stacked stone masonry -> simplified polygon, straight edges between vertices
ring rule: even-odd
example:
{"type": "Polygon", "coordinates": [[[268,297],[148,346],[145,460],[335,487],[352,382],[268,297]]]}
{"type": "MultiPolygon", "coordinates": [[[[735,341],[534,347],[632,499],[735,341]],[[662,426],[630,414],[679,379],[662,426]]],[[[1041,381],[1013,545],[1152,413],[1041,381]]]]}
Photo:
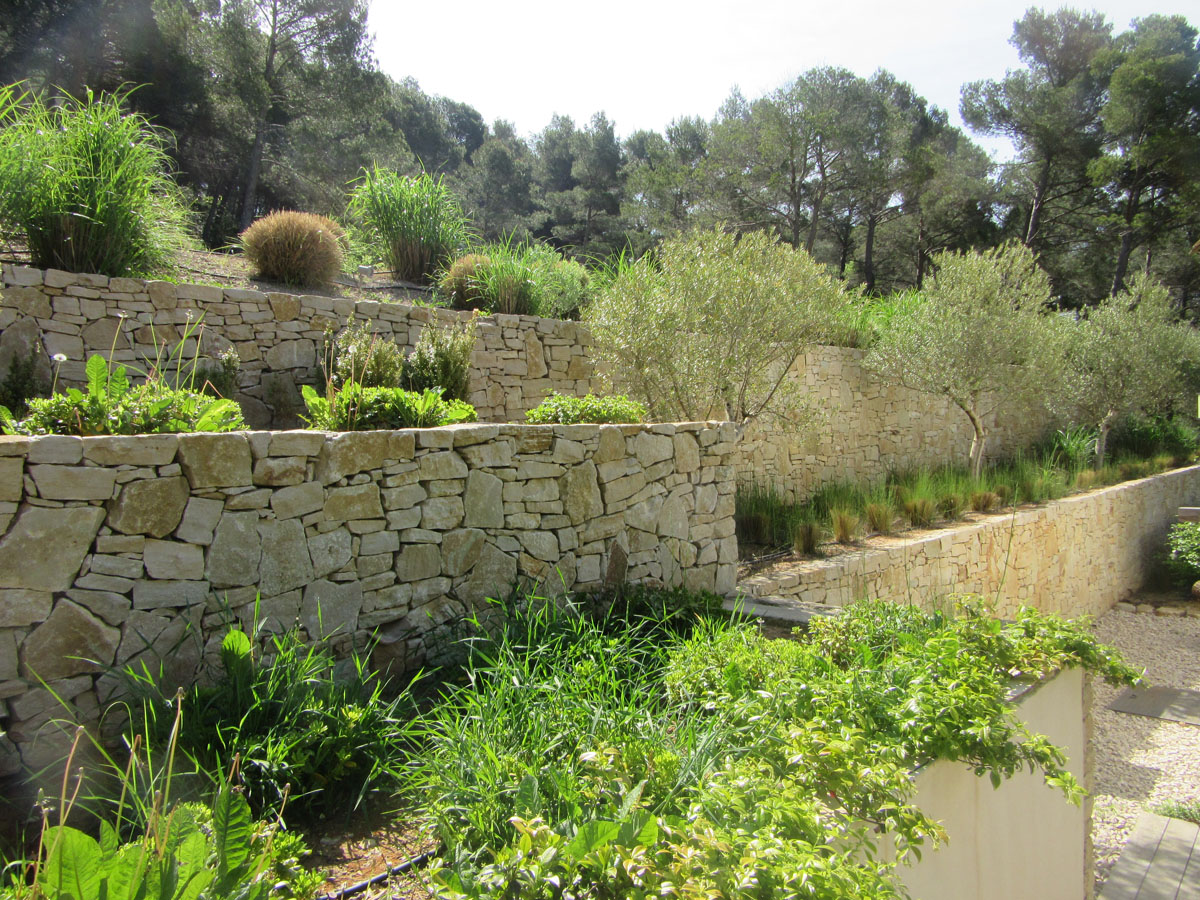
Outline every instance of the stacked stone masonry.
{"type": "MultiPolygon", "coordinates": [[[[242,360],[238,396],[248,424],[255,428],[297,428],[303,408],[298,385],[320,383],[323,340],[327,328],[342,329],[351,319],[366,320],[375,332],[410,351],[430,322],[445,326],[471,319],[472,314],[398,303],[278,293],[81,274],[4,265],[0,317],[0,379],[6,375],[14,358],[24,360],[34,350],[40,379],[50,384],[54,355],[67,357],[56,369],[59,386],[83,385],[86,358],[95,353],[144,370],[149,361],[160,359],[163,346],[176,346],[186,331],[199,336],[200,358],[212,360],[233,346],[242,360]]],[[[483,421],[524,421],[524,413],[553,391],[580,396],[601,389],[589,354],[590,336],[578,323],[524,316],[498,315],[478,318],[469,397],[483,421]]],[[[195,359],[197,340],[193,337],[184,346],[184,359],[195,359]]]]}
{"type": "Polygon", "coordinates": [[[1063,499],[1043,506],[984,516],[968,524],[886,540],[886,546],[869,546],[822,560],[781,563],[742,581],[739,586],[748,596],[793,598],[811,603],[841,606],[865,596],[932,607],[953,594],[975,593],[995,601],[998,613],[1011,618],[1023,604],[1067,616],[1100,615],[1141,587],[1151,574],[1168,528],[1180,507],[1200,504],[1200,465],[1063,499]]]}
{"type": "Polygon", "coordinates": [[[111,437],[0,437],[0,775],[49,763],[62,750],[63,732],[42,728],[65,713],[55,696],[68,702],[82,721],[93,721],[119,685],[107,668],[164,664],[171,682],[190,683],[231,615],[249,626],[257,615],[273,631],[299,624],[311,638],[333,635],[338,647],[378,640],[376,664],[405,670],[420,666],[438,646],[437,627],[482,608],[517,582],[536,583],[549,594],[626,582],[655,582],[728,593],[734,589],[737,557],[731,460],[737,433],[728,423],[641,426],[538,426],[475,424],[436,429],[336,434],[306,431],[111,437]]]}
{"type": "MultiPolygon", "coordinates": [[[[849,480],[881,481],[889,472],[967,463],[972,432],[965,414],[944,399],[880,381],[863,367],[864,350],[819,345],[796,361],[789,376],[800,405],[817,414],[816,425],[801,431],[771,420],[750,424],[743,437],[736,465],[739,480],[771,484],[784,495],[800,500],[825,484],[849,480]]],[[[995,420],[987,451],[994,457],[1026,448],[1050,426],[1046,416],[1025,416],[1018,420],[995,420]]]]}

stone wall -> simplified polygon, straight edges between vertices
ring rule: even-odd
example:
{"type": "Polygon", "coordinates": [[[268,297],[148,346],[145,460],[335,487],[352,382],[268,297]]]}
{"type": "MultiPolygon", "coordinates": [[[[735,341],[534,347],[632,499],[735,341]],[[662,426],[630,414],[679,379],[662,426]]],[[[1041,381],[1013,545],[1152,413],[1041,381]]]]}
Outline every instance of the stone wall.
{"type": "MultiPolygon", "coordinates": [[[[66,356],[58,372],[59,385],[83,385],[85,357],[98,353],[144,369],[163,344],[175,345],[189,325],[202,324],[200,356],[213,359],[233,345],[242,359],[238,398],[251,428],[295,428],[303,408],[297,385],[319,383],[322,342],[326,327],[342,328],[351,319],[366,320],[376,332],[411,351],[427,323],[446,325],[469,319],[471,314],[399,303],[278,293],[70,273],[4,265],[0,317],[0,379],[8,373],[11,360],[39,344],[45,351],[38,364],[41,377],[49,384],[52,355],[66,356]]],[[[577,323],[523,316],[498,315],[478,318],[476,350],[472,358],[471,399],[483,421],[524,421],[524,414],[552,392],[581,395],[601,388],[588,354],[591,336],[577,323]]],[[[196,341],[187,342],[185,359],[194,358],[196,341]]]]}
{"type": "Polygon", "coordinates": [[[739,585],[749,596],[794,598],[813,603],[840,606],[864,596],[931,606],[951,593],[977,593],[996,600],[998,614],[1012,617],[1022,604],[1069,616],[1101,614],[1143,585],[1180,506],[1200,505],[1200,465],[1069,497],[1043,506],[979,517],[974,522],[908,536],[874,540],[862,549],[821,560],[780,564],[745,580],[739,585]]]}
{"type": "Polygon", "coordinates": [[[735,435],[731,424],[702,423],[646,426],[540,426],[472,424],[439,429],[337,434],[306,431],[109,437],[0,437],[0,775],[22,763],[36,770],[62,750],[63,733],[51,729],[36,743],[41,727],[65,714],[53,692],[89,722],[118,686],[102,667],[165,663],[171,680],[187,684],[230,615],[249,622],[256,614],[277,631],[298,622],[311,637],[334,634],[339,647],[380,637],[377,663],[407,670],[425,662],[435,628],[505,592],[518,580],[540,582],[544,591],[587,590],[622,582],[654,582],[731,592],[735,582],[734,483],[730,466],[735,435]]]}
{"type": "MultiPolygon", "coordinates": [[[[781,423],[752,423],[745,431],[736,465],[739,480],[772,484],[785,495],[800,500],[824,484],[846,480],[880,481],[890,471],[955,464],[967,465],[972,430],[964,414],[946,400],[880,381],[863,368],[864,350],[820,345],[794,363],[790,376],[803,403],[818,413],[818,422],[801,430],[783,427],[781,423]]],[[[1039,417],[1026,417],[1018,421],[999,421],[989,441],[988,452],[992,457],[1022,449],[1041,436],[1048,424],[1039,417]]]]}

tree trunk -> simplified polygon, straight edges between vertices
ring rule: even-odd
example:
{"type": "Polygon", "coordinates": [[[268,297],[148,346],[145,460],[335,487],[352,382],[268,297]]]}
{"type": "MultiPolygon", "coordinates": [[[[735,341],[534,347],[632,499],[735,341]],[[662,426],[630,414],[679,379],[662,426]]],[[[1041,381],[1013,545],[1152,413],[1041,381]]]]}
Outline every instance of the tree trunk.
{"type": "Polygon", "coordinates": [[[923,219],[923,215],[919,221],[918,226],[917,249],[917,267],[915,285],[917,291],[922,290],[927,256],[925,246],[925,232],[923,219]]]}
{"type": "Polygon", "coordinates": [[[1028,222],[1024,243],[1028,247],[1032,247],[1040,224],[1041,215],[1049,183],[1051,168],[1051,163],[1048,158],[1044,163],[1036,185],[1028,222]]]}
{"type": "Polygon", "coordinates": [[[973,435],[970,450],[970,466],[972,477],[976,479],[981,478],[983,466],[986,456],[986,450],[987,432],[982,418],[969,406],[959,403],[960,407],[967,416],[973,429],[973,435]]]}
{"type": "Polygon", "coordinates": [[[1095,467],[1098,469],[1103,467],[1106,457],[1107,443],[1112,424],[1115,418],[1115,413],[1110,411],[1105,417],[1099,425],[1096,443],[1096,452],[1095,467]]]}
{"type": "Polygon", "coordinates": [[[265,142],[265,123],[260,123],[256,126],[254,142],[251,150],[244,183],[242,208],[239,219],[239,231],[245,230],[253,222],[257,208],[257,187],[261,172],[261,165],[265,142]]]}
{"type": "Polygon", "coordinates": [[[1125,223],[1121,236],[1121,241],[1111,291],[1111,296],[1116,296],[1125,286],[1125,277],[1127,272],[1129,259],[1133,248],[1134,230],[1134,222],[1138,209],[1140,198],[1140,192],[1131,193],[1127,200],[1124,218],[1125,223]]]}
{"type": "Polygon", "coordinates": [[[877,218],[875,214],[870,214],[867,219],[867,233],[864,250],[864,284],[867,294],[875,293],[875,274],[873,260],[873,248],[877,223],[877,218]]]}

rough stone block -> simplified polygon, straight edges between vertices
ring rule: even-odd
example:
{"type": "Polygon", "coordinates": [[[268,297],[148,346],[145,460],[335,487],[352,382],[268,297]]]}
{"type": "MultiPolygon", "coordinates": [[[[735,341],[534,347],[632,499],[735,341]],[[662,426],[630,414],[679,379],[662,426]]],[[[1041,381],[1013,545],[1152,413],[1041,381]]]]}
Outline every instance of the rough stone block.
{"type": "Polygon", "coordinates": [[[178,453],[179,461],[192,488],[248,486],[252,484],[251,452],[249,443],[245,435],[240,433],[218,434],[197,434],[180,435],[178,453]]]}
{"type": "Polygon", "coordinates": [[[24,588],[43,591],[61,591],[69,588],[77,575],[104,518],[104,510],[97,506],[55,508],[24,507],[0,544],[0,588],[24,588]]]}
{"type": "Polygon", "coordinates": [[[21,650],[21,672],[24,677],[52,681],[76,675],[98,671],[113,662],[120,637],[120,631],[106,624],[86,610],[69,600],[60,600],[49,617],[28,635],[21,650]]]}

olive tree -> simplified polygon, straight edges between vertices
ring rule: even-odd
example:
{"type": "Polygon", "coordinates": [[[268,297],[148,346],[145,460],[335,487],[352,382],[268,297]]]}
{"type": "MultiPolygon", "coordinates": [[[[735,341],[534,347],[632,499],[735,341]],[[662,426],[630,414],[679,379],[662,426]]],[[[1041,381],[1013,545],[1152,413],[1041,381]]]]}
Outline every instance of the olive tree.
{"type": "Polygon", "coordinates": [[[1151,278],[1139,273],[1125,290],[1105,300],[1065,328],[1064,362],[1057,405],[1060,411],[1077,422],[1096,428],[1096,466],[1103,465],[1109,432],[1118,419],[1135,412],[1152,412],[1163,404],[1181,397],[1187,387],[1186,365],[1200,362],[1196,331],[1178,320],[1166,289],[1151,278]]]}
{"type": "Polygon", "coordinates": [[[805,252],[792,249],[762,232],[736,236],[717,229],[667,239],[656,254],[622,266],[588,309],[587,318],[599,352],[619,387],[645,403],[656,420],[700,420],[721,417],[742,425],[755,418],[792,409],[793,397],[786,373],[800,355],[823,336],[847,298],[842,287],[805,252]]]}
{"type": "Polygon", "coordinates": [[[1051,299],[1050,283],[1029,249],[1013,242],[984,252],[942,253],[932,259],[937,275],[926,291],[926,300],[913,315],[897,320],[876,342],[867,356],[867,365],[886,380],[941,397],[958,407],[971,423],[972,439],[969,455],[972,473],[977,477],[982,472],[991,422],[999,408],[1015,411],[1031,405],[1047,379],[1047,364],[1057,356],[1055,334],[1047,309],[1051,299]]]}

